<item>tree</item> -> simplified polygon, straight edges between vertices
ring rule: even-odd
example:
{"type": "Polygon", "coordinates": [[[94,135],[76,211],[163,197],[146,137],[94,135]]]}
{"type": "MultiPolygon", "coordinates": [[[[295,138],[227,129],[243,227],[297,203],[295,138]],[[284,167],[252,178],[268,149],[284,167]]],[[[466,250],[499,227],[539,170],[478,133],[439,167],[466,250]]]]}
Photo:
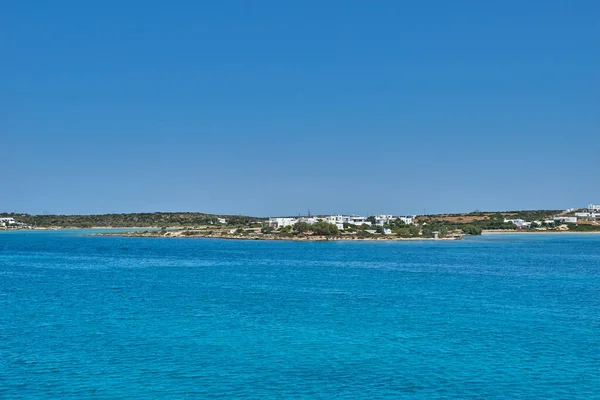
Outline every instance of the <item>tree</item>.
{"type": "Polygon", "coordinates": [[[461,228],[464,234],[469,235],[481,235],[482,231],[483,230],[479,227],[471,224],[466,224],[468,225],[463,225],[461,228]]]}
{"type": "Polygon", "coordinates": [[[319,221],[314,224],[313,224],[311,228],[312,232],[316,235],[333,236],[338,234],[340,232],[339,231],[336,225],[322,221],[319,221]]]}
{"type": "Polygon", "coordinates": [[[310,226],[307,222],[301,221],[294,224],[294,230],[299,233],[304,233],[310,230],[310,226]]]}
{"type": "Polygon", "coordinates": [[[404,227],[397,229],[397,235],[401,237],[410,237],[411,235],[410,229],[407,227],[404,227]]]}
{"type": "Polygon", "coordinates": [[[423,226],[423,235],[426,237],[433,237],[433,232],[439,232],[439,237],[444,237],[448,231],[448,227],[438,222],[434,222],[430,224],[428,224],[423,226]]]}
{"type": "Polygon", "coordinates": [[[411,236],[418,236],[420,232],[420,227],[416,225],[409,225],[409,227],[408,228],[411,236]]]}
{"type": "Polygon", "coordinates": [[[490,220],[495,221],[503,221],[504,219],[504,218],[501,213],[497,212],[490,216],[490,220]]]}
{"type": "Polygon", "coordinates": [[[371,222],[371,224],[376,224],[376,220],[374,216],[371,216],[367,217],[366,221],[371,222]]]}
{"type": "Polygon", "coordinates": [[[394,226],[398,228],[402,228],[406,227],[406,223],[399,218],[396,218],[395,220],[391,222],[392,227],[394,226]]]}
{"type": "Polygon", "coordinates": [[[354,231],[358,229],[359,227],[357,225],[349,223],[344,222],[343,225],[344,229],[347,230],[352,230],[354,231]]]}

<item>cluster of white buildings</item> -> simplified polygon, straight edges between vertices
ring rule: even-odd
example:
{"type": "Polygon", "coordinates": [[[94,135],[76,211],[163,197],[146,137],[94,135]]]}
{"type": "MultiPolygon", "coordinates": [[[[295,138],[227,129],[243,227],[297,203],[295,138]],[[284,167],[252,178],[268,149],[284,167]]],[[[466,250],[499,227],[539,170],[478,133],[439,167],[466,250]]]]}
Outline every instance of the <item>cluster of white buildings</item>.
{"type": "MultiPolygon", "coordinates": [[[[566,220],[572,217],[557,217],[554,219],[548,219],[541,221],[536,220],[536,221],[529,222],[519,218],[513,219],[504,219],[504,223],[511,223],[519,229],[524,229],[534,227],[540,227],[546,225],[546,226],[551,225],[555,225],[556,222],[568,223],[572,221],[568,221],[566,220]]],[[[576,223],[576,218],[575,221],[576,223]]]]}
{"type": "MultiPolygon", "coordinates": [[[[372,221],[367,220],[367,217],[352,215],[330,215],[326,216],[306,217],[285,217],[269,218],[268,223],[269,226],[276,228],[291,226],[299,222],[305,222],[311,225],[319,221],[327,222],[336,225],[339,230],[344,230],[344,224],[360,226],[362,225],[373,226],[372,221]]],[[[383,226],[387,223],[394,221],[398,219],[409,225],[414,223],[415,215],[404,216],[378,215],[374,217],[376,226],[383,226]]]]}
{"type": "Polygon", "coordinates": [[[599,220],[600,218],[600,204],[589,204],[587,208],[587,211],[575,213],[575,217],[590,220],[599,220]]]}
{"type": "Polygon", "coordinates": [[[15,218],[2,217],[4,218],[0,218],[0,226],[3,227],[8,227],[12,225],[16,225],[18,223],[13,219],[15,218]]]}
{"type": "Polygon", "coordinates": [[[0,228],[5,227],[3,228],[16,227],[23,227],[26,225],[24,224],[16,221],[14,218],[10,217],[0,217],[0,228]]]}
{"type": "Polygon", "coordinates": [[[383,226],[387,223],[392,222],[399,219],[407,225],[409,225],[413,224],[416,217],[416,215],[395,216],[389,215],[378,215],[374,217],[376,222],[375,224],[379,226],[383,226]]]}
{"type": "Polygon", "coordinates": [[[515,219],[504,219],[504,223],[512,223],[519,229],[552,225],[575,223],[582,221],[593,221],[600,220],[600,204],[589,204],[586,211],[580,212],[574,212],[576,209],[569,209],[562,213],[565,214],[574,214],[570,216],[566,215],[553,216],[555,217],[541,221],[536,221],[528,222],[522,219],[517,218],[515,219]]]}

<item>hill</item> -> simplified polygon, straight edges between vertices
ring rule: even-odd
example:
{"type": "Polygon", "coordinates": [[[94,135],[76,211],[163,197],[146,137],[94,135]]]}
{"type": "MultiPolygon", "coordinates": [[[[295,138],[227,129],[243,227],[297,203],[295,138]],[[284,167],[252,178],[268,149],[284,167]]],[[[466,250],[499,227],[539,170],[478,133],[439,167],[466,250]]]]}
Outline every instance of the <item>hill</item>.
{"type": "Polygon", "coordinates": [[[34,227],[73,227],[78,228],[101,227],[182,227],[213,224],[218,224],[220,218],[225,219],[228,225],[246,225],[252,222],[266,220],[263,218],[234,215],[221,215],[190,212],[157,212],[153,213],[100,214],[96,215],[39,215],[8,213],[0,213],[0,217],[11,217],[18,221],[34,227]]]}

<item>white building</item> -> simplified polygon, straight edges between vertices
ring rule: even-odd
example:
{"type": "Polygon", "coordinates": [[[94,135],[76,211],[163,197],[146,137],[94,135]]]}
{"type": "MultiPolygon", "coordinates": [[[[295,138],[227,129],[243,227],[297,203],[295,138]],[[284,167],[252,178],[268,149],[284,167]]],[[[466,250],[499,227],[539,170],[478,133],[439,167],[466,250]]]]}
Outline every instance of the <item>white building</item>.
{"type": "Polygon", "coordinates": [[[557,216],[559,217],[554,217],[554,221],[557,221],[561,223],[576,223],[577,221],[577,217],[561,216],[557,216]]]}
{"type": "Polygon", "coordinates": [[[357,216],[351,215],[353,216],[343,216],[343,222],[346,223],[355,225],[359,226],[365,224],[370,226],[371,222],[366,220],[366,217],[361,216],[357,216]]]}
{"type": "Polygon", "coordinates": [[[390,235],[392,234],[392,230],[388,228],[384,228],[383,230],[383,234],[386,235],[390,235]]]}
{"type": "Polygon", "coordinates": [[[407,225],[412,225],[414,222],[415,217],[416,219],[416,215],[407,215],[405,216],[399,216],[398,219],[399,219],[405,223],[407,225]]]}
{"type": "Polygon", "coordinates": [[[15,218],[4,217],[2,218],[0,218],[0,226],[2,226],[9,227],[9,226],[17,224],[17,222],[13,219],[15,218]]]}
{"type": "Polygon", "coordinates": [[[343,224],[344,222],[344,216],[340,215],[331,215],[329,216],[325,216],[323,219],[325,222],[336,225],[336,226],[339,230],[343,230],[344,228],[343,224]]]}
{"type": "Polygon", "coordinates": [[[580,213],[575,213],[575,216],[578,218],[584,218],[588,220],[595,220],[600,219],[600,213],[588,212],[578,212],[580,213]]]}
{"type": "Polygon", "coordinates": [[[376,215],[375,217],[376,225],[381,226],[391,221],[395,220],[395,218],[391,215],[376,215]]]}
{"type": "Polygon", "coordinates": [[[309,224],[309,225],[313,225],[314,223],[318,222],[319,218],[315,217],[300,217],[298,220],[298,222],[305,222],[309,224]]]}
{"type": "Polygon", "coordinates": [[[505,217],[504,222],[505,223],[511,223],[514,225],[518,228],[530,227],[531,225],[531,223],[519,218],[515,219],[506,219],[505,217]]]}
{"type": "Polygon", "coordinates": [[[331,216],[315,217],[300,217],[296,218],[290,217],[283,217],[269,218],[268,225],[275,228],[280,228],[294,225],[299,222],[305,222],[311,225],[319,221],[322,221],[336,225],[340,230],[344,230],[343,221],[343,215],[329,215],[331,216]]]}
{"type": "Polygon", "coordinates": [[[222,218],[218,218],[218,223],[222,224],[226,224],[226,219],[222,218]]]}
{"type": "Polygon", "coordinates": [[[405,223],[407,225],[415,224],[414,223],[414,219],[416,218],[416,215],[409,215],[399,216],[395,217],[391,215],[376,215],[375,217],[376,225],[381,226],[385,225],[387,223],[394,221],[398,219],[405,223]]]}
{"type": "Polygon", "coordinates": [[[588,208],[589,213],[600,213],[600,204],[590,204],[589,203],[588,208]]]}
{"type": "Polygon", "coordinates": [[[268,223],[268,225],[277,228],[285,227],[287,226],[291,226],[298,222],[299,220],[298,218],[282,217],[279,217],[275,218],[269,218],[268,223]]]}
{"type": "Polygon", "coordinates": [[[326,216],[323,218],[325,222],[336,224],[340,223],[341,225],[344,221],[344,217],[341,215],[329,215],[331,216],[326,216]]]}

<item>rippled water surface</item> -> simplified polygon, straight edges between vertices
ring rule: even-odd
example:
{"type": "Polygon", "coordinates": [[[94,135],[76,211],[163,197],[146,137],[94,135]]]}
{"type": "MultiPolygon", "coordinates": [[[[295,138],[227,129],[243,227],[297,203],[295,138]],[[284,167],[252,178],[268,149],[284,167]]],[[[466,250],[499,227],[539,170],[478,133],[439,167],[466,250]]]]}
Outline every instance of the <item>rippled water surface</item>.
{"type": "Polygon", "coordinates": [[[345,243],[315,243],[98,237],[87,237],[80,232],[0,232],[0,398],[200,398],[204,397],[297,398],[367,398],[390,397],[425,398],[600,398],[600,235],[485,236],[458,242],[345,243]]]}

